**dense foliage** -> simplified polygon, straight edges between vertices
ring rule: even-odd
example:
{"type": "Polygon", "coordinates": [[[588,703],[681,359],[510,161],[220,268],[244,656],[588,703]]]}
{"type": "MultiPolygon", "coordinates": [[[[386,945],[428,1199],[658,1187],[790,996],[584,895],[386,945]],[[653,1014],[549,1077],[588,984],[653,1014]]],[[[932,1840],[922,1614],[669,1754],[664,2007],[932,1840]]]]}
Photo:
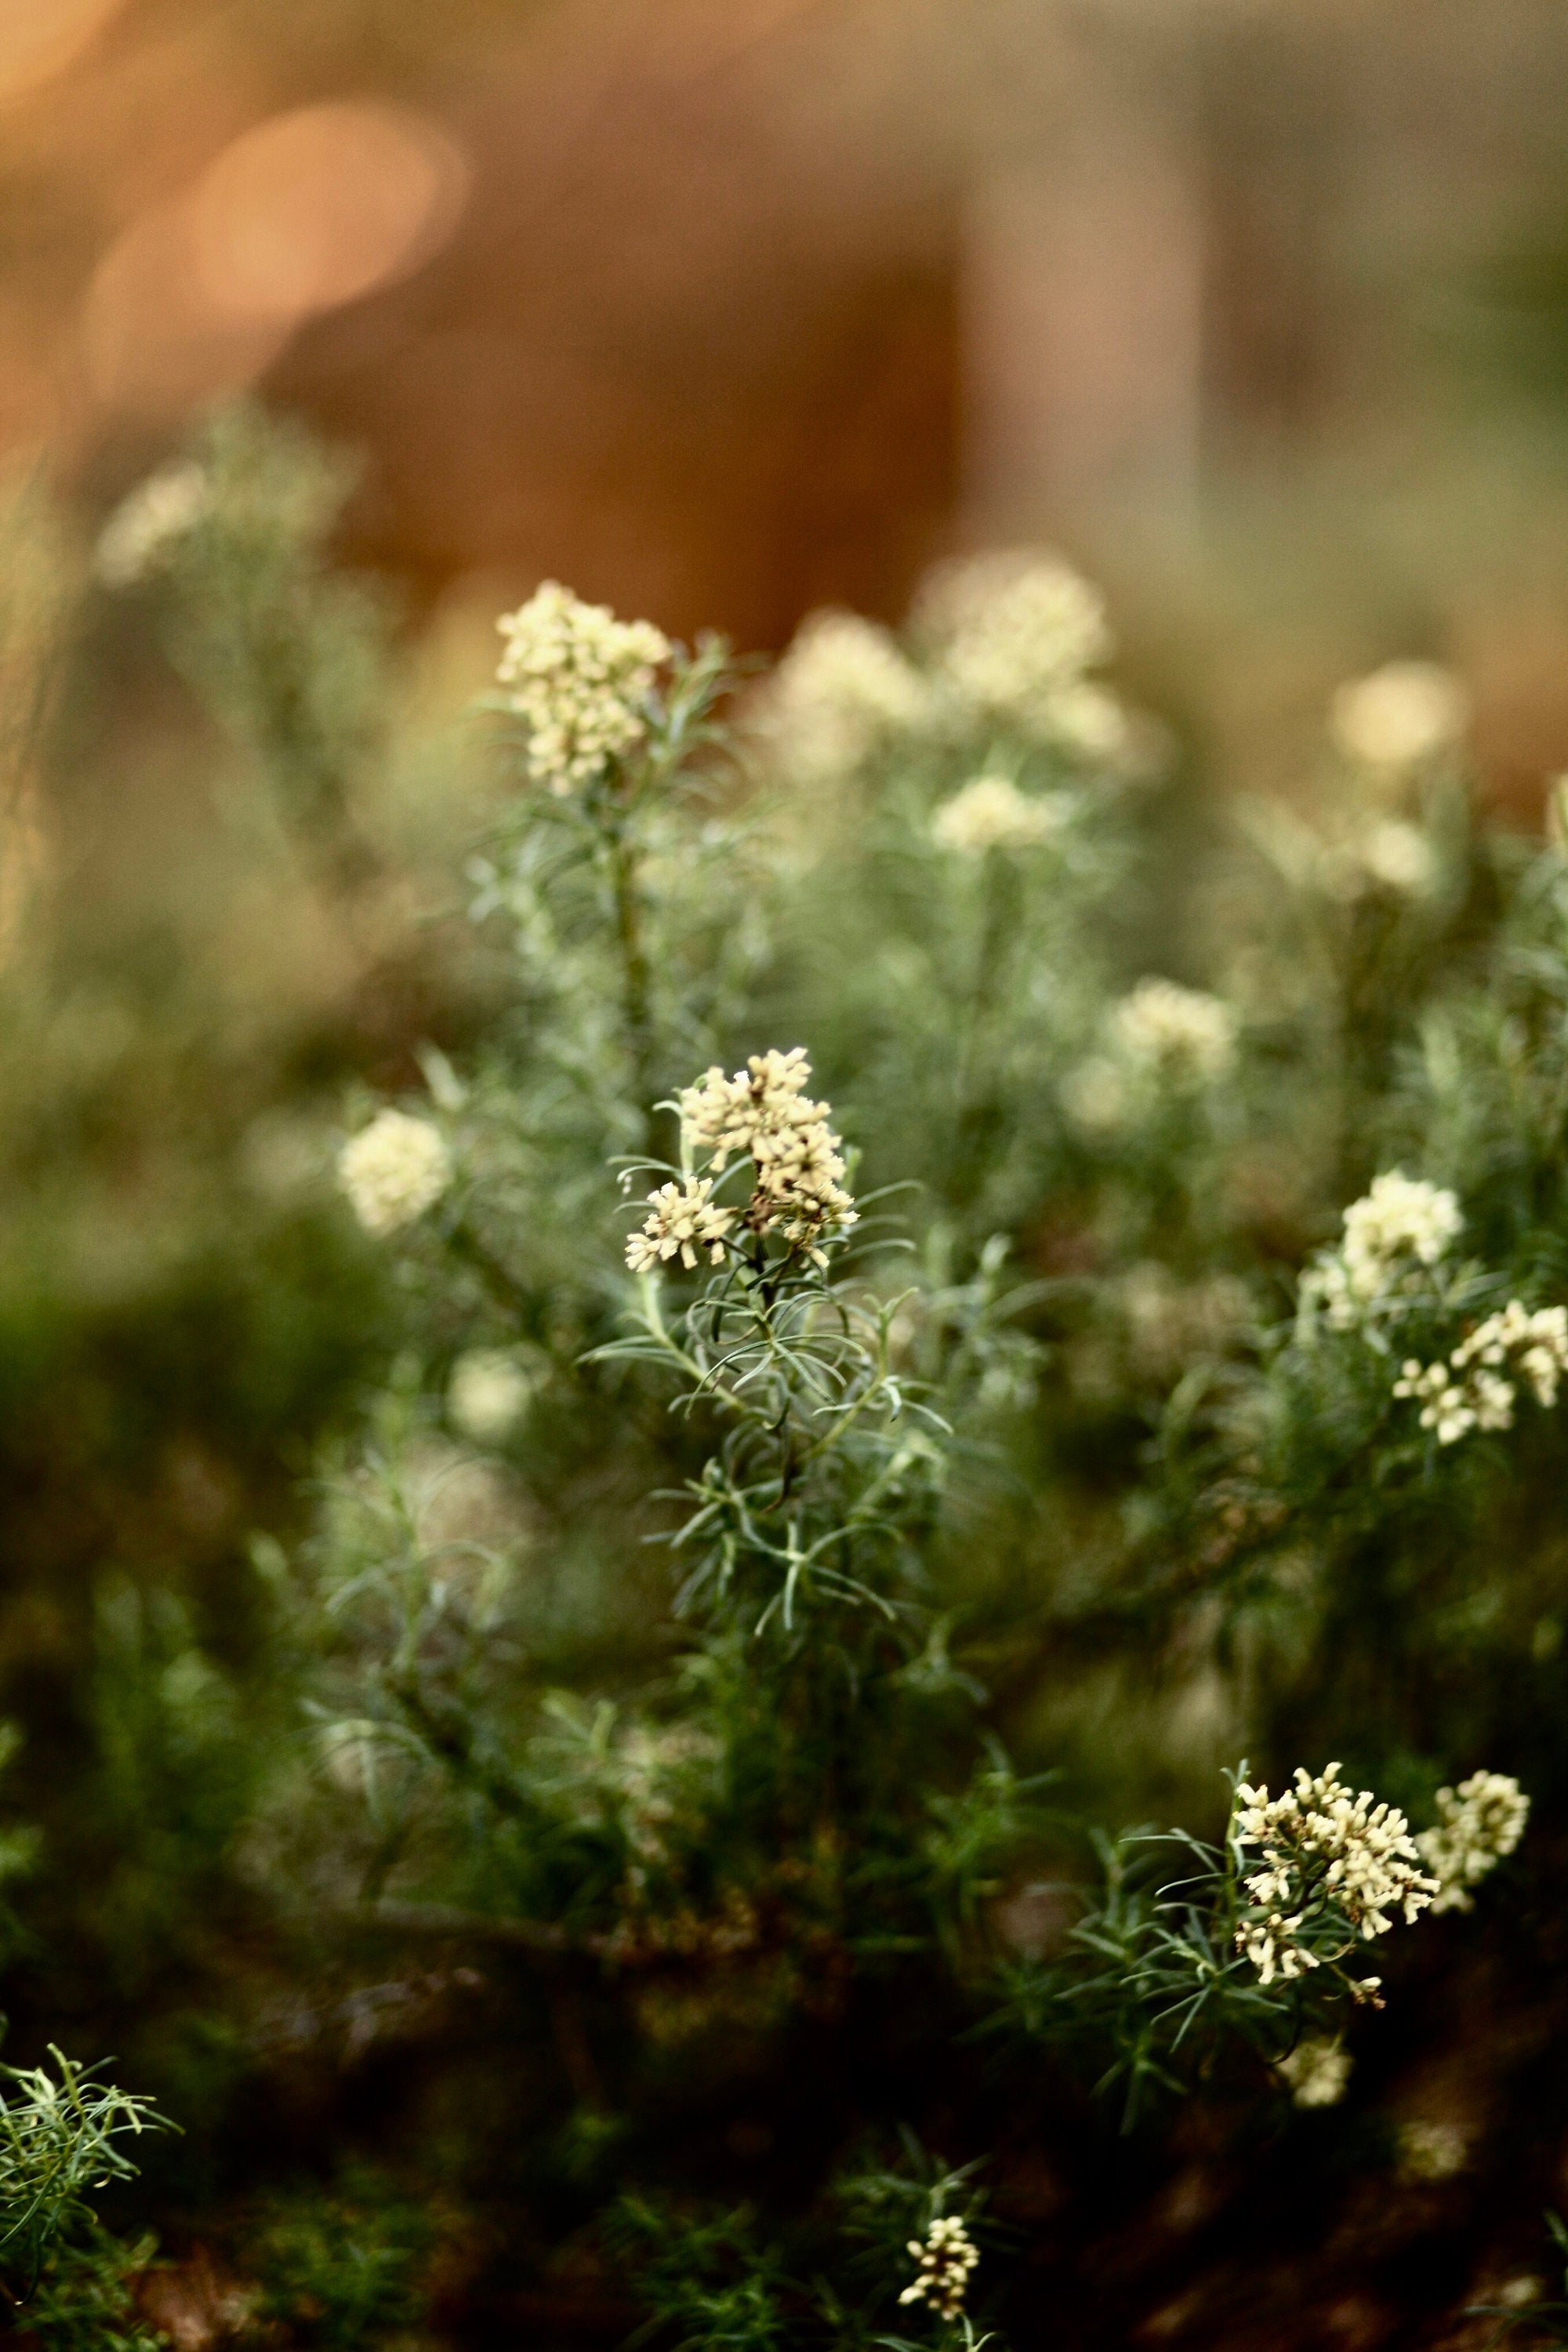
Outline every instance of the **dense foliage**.
{"type": "MultiPolygon", "coordinates": [[[[1394,666],[1342,695],[1311,805],[1213,806],[1164,730],[1100,681],[1113,647],[1094,591],[1055,558],[985,556],[936,572],[900,636],[844,614],[815,618],[770,678],[546,585],[504,622],[498,678],[463,735],[421,736],[396,694],[386,611],[321,553],[347,477],[284,431],[237,415],[113,516],[85,610],[138,611],[222,731],[245,824],[345,936],[385,940],[409,873],[443,946],[398,1055],[363,1055],[335,1144],[308,1129],[268,1292],[295,1335],[271,1369],[319,1451],[301,1501],[184,1580],[118,1546],[83,1600],[61,1720],[7,1701],[66,1775],[16,1782],[45,1838],[15,1845],[14,2004],[26,2034],[113,2042],[181,2133],[151,2138],[130,2226],[156,2221],[166,2252],[110,2237],[87,2204],[145,2111],[71,2064],[16,2077],[4,2276],[43,2341],[261,2334],[342,2347],[484,2320],[611,2343],[647,2321],[679,2346],[975,2342],[987,2328],[1110,2346],[1170,2296],[1157,2218],[1138,2259],[1104,2251],[1173,2179],[1292,2259],[1340,2199],[1393,2200],[1419,2244],[1441,2183],[1477,2185],[1468,2252],[1400,2294],[1437,2326],[1470,2298],[1531,2325],[1548,2160],[1495,2211],[1481,2195],[1522,2072],[1542,2147],[1558,1947],[1549,1885],[1568,1780],[1555,1480],[1568,1337],[1568,856],[1489,826],[1471,793],[1458,682],[1426,665],[1394,666]],[[438,869],[395,799],[416,768],[483,821],[438,869]],[[1494,2049],[1477,2005],[1513,2001],[1517,2029],[1494,2049]],[[332,1302],[362,1318],[331,1362],[332,1302]]],[[[46,997],[65,968],[43,885],[10,984],[46,997]]],[[[1252,2308],[1233,2280],[1197,2329],[1211,2345],[1252,2308]]]]}

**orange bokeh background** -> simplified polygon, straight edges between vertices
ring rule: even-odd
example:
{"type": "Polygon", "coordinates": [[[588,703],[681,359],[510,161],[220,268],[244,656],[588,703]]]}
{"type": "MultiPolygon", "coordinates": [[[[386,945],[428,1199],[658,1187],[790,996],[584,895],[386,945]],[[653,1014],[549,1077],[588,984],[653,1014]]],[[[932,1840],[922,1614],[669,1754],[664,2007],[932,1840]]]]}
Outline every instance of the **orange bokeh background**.
{"type": "Polygon", "coordinates": [[[47,460],[101,506],[218,396],[254,387],[369,454],[349,551],[410,581],[417,604],[512,596],[548,572],[685,634],[712,622],[751,645],[778,646],[807,608],[832,600],[895,614],[923,563],[958,541],[1057,538],[1109,581],[1142,681],[1200,723],[1221,766],[1255,773],[1285,765],[1335,677],[1396,653],[1437,654],[1464,667],[1480,700],[1480,750],[1499,792],[1525,809],[1568,752],[1568,515],[1555,412],[1514,402],[1506,372],[1513,326],[1476,295],[1478,265],[1568,223],[1558,96],[1568,85],[1568,28],[1539,2],[1169,0],[8,0],[0,37],[0,449],[47,460]]]}

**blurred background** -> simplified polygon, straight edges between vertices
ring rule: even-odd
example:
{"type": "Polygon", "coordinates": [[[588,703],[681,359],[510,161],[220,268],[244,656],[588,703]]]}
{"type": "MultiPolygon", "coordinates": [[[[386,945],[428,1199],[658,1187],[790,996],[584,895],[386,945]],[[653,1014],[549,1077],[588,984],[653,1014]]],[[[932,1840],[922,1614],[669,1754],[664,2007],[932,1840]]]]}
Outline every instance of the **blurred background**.
{"type": "Polygon", "coordinates": [[[1562,357],[1568,349],[1568,24],[1549,0],[6,0],[0,33],[0,437],[16,458],[43,453],[107,500],[216,396],[252,386],[368,452],[351,552],[408,581],[416,608],[454,631],[551,573],[680,633],[716,624],[750,646],[776,647],[818,603],[896,614],[920,566],[953,542],[1052,538],[1108,583],[1133,658],[1180,697],[1226,770],[1287,766],[1333,678],[1394,653],[1441,653],[1478,695],[1480,756],[1498,793],[1525,814],[1568,750],[1562,357]]]}

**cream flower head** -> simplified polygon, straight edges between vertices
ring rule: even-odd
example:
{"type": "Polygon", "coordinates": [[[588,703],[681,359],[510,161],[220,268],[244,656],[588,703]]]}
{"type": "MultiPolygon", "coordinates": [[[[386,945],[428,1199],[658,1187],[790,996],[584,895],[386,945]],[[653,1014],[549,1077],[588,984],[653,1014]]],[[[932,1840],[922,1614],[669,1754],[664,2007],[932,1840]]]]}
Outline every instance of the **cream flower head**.
{"type": "Polygon", "coordinates": [[[381,1238],[414,1222],[446,1192],[453,1177],[450,1157],[441,1135],[429,1121],[386,1108],[342,1148],[337,1161],[340,1181],[363,1227],[381,1238]]]}
{"type": "Polygon", "coordinates": [[[639,747],[647,736],[647,701],[658,669],[673,650],[662,633],[647,621],[622,623],[606,606],[586,604],[555,581],[545,581],[525,604],[496,623],[507,643],[496,673],[510,708],[525,720],[529,730],[528,764],[531,776],[561,797],[600,778],[612,761],[639,747]]]}
{"type": "Polygon", "coordinates": [[[1463,681],[1447,668],[1426,660],[1394,661],[1363,677],[1344,683],[1335,692],[1330,704],[1329,730],[1336,749],[1353,764],[1375,772],[1402,775],[1455,749],[1471,723],[1471,700],[1463,681]]]}

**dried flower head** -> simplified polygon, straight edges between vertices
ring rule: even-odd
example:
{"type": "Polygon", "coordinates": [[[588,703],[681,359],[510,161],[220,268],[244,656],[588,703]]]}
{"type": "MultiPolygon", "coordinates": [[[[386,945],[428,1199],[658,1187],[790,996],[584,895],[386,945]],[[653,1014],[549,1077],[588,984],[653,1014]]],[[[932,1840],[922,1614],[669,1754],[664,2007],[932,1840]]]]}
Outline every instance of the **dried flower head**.
{"type": "Polygon", "coordinates": [[[847,612],[824,611],[808,616],[783,657],[766,690],[763,711],[763,726],[781,763],[804,782],[830,780],[854,770],[891,737],[920,727],[931,712],[928,683],[885,628],[847,612]]]}
{"type": "Polygon", "coordinates": [[[1294,2105],[1302,2108],[1326,2107],[1339,2104],[1344,2095],[1354,2062],[1338,2041],[1321,2037],[1305,2040],[1279,2062],[1277,2069],[1290,2089],[1294,2105]]]}
{"type": "Polygon", "coordinates": [[[1140,982],[1113,1010],[1110,1034],[1127,1059],[1168,1077],[1213,1081],[1224,1076],[1234,1057],[1237,1035],[1236,1015],[1216,997],[1152,976],[1140,982]]]}
{"type": "Polygon", "coordinates": [[[383,1237],[415,1221],[446,1192],[452,1179],[452,1165],[446,1144],[437,1129],[426,1120],[388,1108],[383,1110],[341,1150],[337,1164],[340,1181],[361,1223],[371,1234],[383,1237]]]}
{"type": "Polygon", "coordinates": [[[1331,699],[1329,722],[1331,737],[1343,757],[1364,769],[1394,775],[1405,773],[1455,749],[1471,720],[1470,698],[1462,681],[1445,667],[1425,660],[1395,661],[1363,677],[1341,685],[1331,699]]]}
{"type": "Polygon", "coordinates": [[[525,720],[529,730],[528,762],[531,776],[560,796],[599,779],[613,761],[637,748],[647,737],[647,701],[658,668],[670,657],[671,646],[660,631],[647,622],[621,623],[606,606],[587,604],[556,582],[546,581],[520,609],[497,620],[507,644],[497,671],[498,682],[509,688],[508,704],[525,720]]]}
{"type": "Polygon", "coordinates": [[[970,2276],[980,2258],[961,2218],[941,2216],[931,2221],[925,2241],[910,2241],[907,2250],[918,2265],[918,2275],[900,2295],[900,2305],[922,2301],[949,2323],[958,2318],[963,2310],[970,2276]]]}
{"type": "Polygon", "coordinates": [[[650,1271],[678,1255],[688,1271],[696,1267],[699,1250],[705,1250],[714,1265],[722,1262],[725,1239],[736,1222],[736,1210],[712,1202],[713,1180],[688,1178],[679,1182],[668,1181],[648,1195],[649,1213],[641,1229],[627,1239],[626,1262],[634,1273],[650,1271]]]}
{"type": "Polygon", "coordinates": [[[183,460],[163,467],[139,484],[113,512],[98,538],[93,567],[100,583],[111,589],[129,588],[166,565],[177,542],[203,520],[210,508],[211,489],[206,469],[195,460],[183,460]]]}
{"type": "Polygon", "coordinates": [[[1434,1912],[1473,1908],[1470,1889],[1518,1846],[1528,1820],[1530,1801],[1511,1776],[1479,1769],[1454,1789],[1443,1788],[1437,1793],[1438,1824],[1420,1834],[1415,1841],[1426,1865],[1440,1887],[1432,1906],[1434,1912]]]}
{"type": "Polygon", "coordinates": [[[1403,1813],[1363,1790],[1353,1797],[1332,1762],[1315,1779],[1298,1767],[1294,1788],[1271,1801],[1267,1787],[1238,1786],[1231,1833],[1237,1849],[1258,1847],[1258,1864],[1243,1874],[1251,1909],[1236,1932],[1236,1941],[1266,1985],[1342,1958],[1355,1943],[1387,1932],[1397,1911],[1409,1925],[1437,1894],[1439,1883],[1421,1871],[1419,1853],[1403,1813]]]}
{"type": "Polygon", "coordinates": [[[811,1071],[804,1047],[752,1056],[745,1069],[728,1078],[717,1065],[679,1095],[679,1109],[687,1142],[715,1177],[721,1173],[731,1156],[749,1156],[753,1165],[753,1190],[740,1222],[754,1234],[774,1234],[822,1264],[822,1244],[857,1222],[853,1201],[842,1184],[846,1170],[826,1103],[812,1101],[804,1091],[811,1071]]]}
{"type": "Polygon", "coordinates": [[[1014,848],[1040,845],[1062,832],[1069,803],[1064,793],[1026,796],[1007,775],[986,773],[972,780],[939,808],[931,822],[931,835],[940,847],[965,855],[979,855],[993,847],[1014,848]]]}
{"type": "MultiPolygon", "coordinates": [[[[1062,697],[1112,649],[1102,601],[1095,590],[1058,557],[1014,551],[990,553],[941,566],[927,582],[914,609],[914,625],[939,656],[941,683],[963,708],[1049,738],[1062,724],[1062,697]]],[[[1069,703],[1065,720],[1069,733],[1074,718],[1069,703]]]]}

